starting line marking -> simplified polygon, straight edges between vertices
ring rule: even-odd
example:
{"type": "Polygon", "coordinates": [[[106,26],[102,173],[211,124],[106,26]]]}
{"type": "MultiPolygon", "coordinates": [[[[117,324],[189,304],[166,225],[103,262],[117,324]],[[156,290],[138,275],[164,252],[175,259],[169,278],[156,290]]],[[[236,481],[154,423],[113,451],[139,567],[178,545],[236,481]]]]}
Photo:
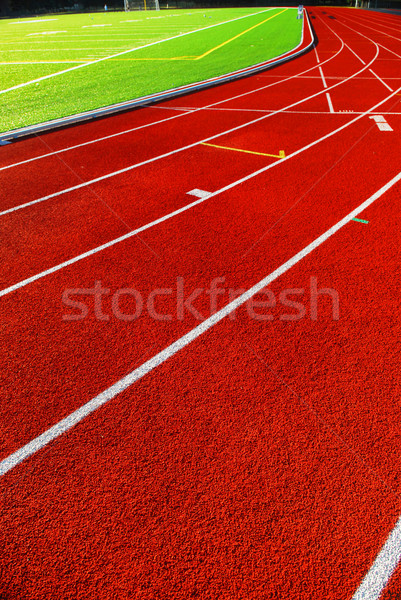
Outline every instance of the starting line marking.
{"type": "Polygon", "coordinates": [[[375,116],[371,116],[368,118],[374,120],[376,124],[380,131],[393,131],[392,127],[389,125],[383,115],[379,115],[375,116]]]}
{"type": "Polygon", "coordinates": [[[202,190],[198,189],[194,189],[188,192],[187,191],[187,195],[191,195],[200,198],[207,198],[212,193],[202,190]]]}
{"type": "Polygon", "coordinates": [[[282,150],[280,150],[278,155],[276,155],[247,150],[229,147],[202,142],[200,145],[208,146],[220,149],[228,150],[245,153],[262,156],[277,158],[285,158],[285,152],[282,150]]]}

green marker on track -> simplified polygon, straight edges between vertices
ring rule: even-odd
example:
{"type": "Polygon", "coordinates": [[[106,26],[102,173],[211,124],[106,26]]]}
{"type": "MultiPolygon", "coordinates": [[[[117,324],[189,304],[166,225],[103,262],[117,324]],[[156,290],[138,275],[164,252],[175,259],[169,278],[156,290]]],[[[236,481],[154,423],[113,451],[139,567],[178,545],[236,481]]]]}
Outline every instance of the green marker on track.
{"type": "Polygon", "coordinates": [[[365,224],[368,224],[369,222],[369,221],[361,219],[355,218],[354,218],[351,220],[365,224]]]}

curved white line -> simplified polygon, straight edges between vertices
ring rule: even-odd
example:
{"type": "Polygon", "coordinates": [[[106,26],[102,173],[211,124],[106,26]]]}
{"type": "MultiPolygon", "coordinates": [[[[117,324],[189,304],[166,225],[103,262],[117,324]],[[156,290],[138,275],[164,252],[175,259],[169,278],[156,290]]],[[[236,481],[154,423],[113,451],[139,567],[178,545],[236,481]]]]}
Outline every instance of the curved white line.
{"type": "MultiPolygon", "coordinates": [[[[237,95],[197,108],[192,109],[180,114],[143,125],[105,136],[58,150],[57,150],[8,165],[0,167],[0,172],[6,170],[32,162],[73,150],[124,135],[173,120],[206,110],[224,103],[229,102],[260,91],[263,91],[274,86],[282,84],[305,74],[318,68],[318,64],[301,72],[283,79],[237,95]]],[[[344,47],[344,43],[342,43],[340,49],[333,55],[319,65],[323,65],[333,60],[340,54],[344,47]]]]}
{"type": "Polygon", "coordinates": [[[199,199],[156,220],[113,240],[55,266],[40,273],[30,277],[0,291],[0,298],[58,271],[104,250],[137,235],[142,232],[168,220],[198,205],[255,177],[260,174],[269,170],[277,165],[289,160],[298,155],[340,132],[372,112],[381,105],[401,91],[401,87],[388,96],[382,101],[344,125],[296,151],[286,157],[268,165],[210,194],[205,198],[199,199]]]}
{"type": "MultiPolygon", "coordinates": [[[[266,115],[257,118],[235,127],[202,139],[182,147],[135,164],[81,183],[37,199],[8,209],[0,212],[0,217],[34,205],[42,202],[91,185],[118,175],[128,172],[132,170],[184,151],[190,149],[203,143],[208,142],[248,126],[265,120],[316,97],[332,90],[346,83],[370,67],[375,61],[379,52],[378,46],[371,40],[376,47],[376,54],[370,62],[358,71],[346,79],[318,92],[266,115]]],[[[341,40],[340,36],[335,35],[341,40]]],[[[241,94],[240,97],[247,94],[241,94]]],[[[332,31],[330,27],[326,26],[332,31]]]]}

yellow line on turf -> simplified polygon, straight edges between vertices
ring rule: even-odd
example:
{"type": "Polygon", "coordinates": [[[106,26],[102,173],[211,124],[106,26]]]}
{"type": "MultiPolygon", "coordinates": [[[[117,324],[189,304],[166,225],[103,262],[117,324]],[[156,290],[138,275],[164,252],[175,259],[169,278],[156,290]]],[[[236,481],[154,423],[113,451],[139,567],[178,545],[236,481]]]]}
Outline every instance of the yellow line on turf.
{"type": "Polygon", "coordinates": [[[155,58],[124,58],[120,59],[118,58],[114,59],[110,59],[110,61],[162,61],[183,60],[192,60],[196,59],[196,57],[190,56],[183,56],[181,57],[173,57],[169,58],[165,57],[155,58]]]}
{"type": "Polygon", "coordinates": [[[209,54],[229,43],[238,38],[257,27],[278,16],[284,12],[288,10],[288,8],[285,8],[285,9],[274,15],[255,25],[237,35],[217,46],[209,50],[203,54],[197,57],[195,60],[198,60],[203,58],[209,54]]]}
{"type": "Polygon", "coordinates": [[[246,153],[263,156],[277,158],[285,158],[285,152],[282,150],[279,151],[279,155],[276,155],[247,150],[229,147],[211,144],[209,143],[204,142],[200,144],[203,145],[208,146],[216,148],[246,153]]]}

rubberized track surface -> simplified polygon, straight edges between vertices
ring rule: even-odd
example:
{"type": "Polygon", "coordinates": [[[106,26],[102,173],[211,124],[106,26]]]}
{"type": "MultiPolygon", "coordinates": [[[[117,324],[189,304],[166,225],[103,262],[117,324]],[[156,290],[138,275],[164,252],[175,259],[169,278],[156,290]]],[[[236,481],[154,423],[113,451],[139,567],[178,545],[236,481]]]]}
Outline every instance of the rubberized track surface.
{"type": "Polygon", "coordinates": [[[397,520],[400,514],[400,324],[398,312],[400,257],[401,45],[400,18],[390,15],[330,8],[310,11],[319,44],[309,54],[264,74],[145,109],[1,148],[2,289],[0,293],[2,364],[1,440],[2,480],[1,543],[2,597],[6,599],[72,598],[348,599],[399,598],[401,590],[397,520]],[[51,428],[93,399],[109,400],[51,442],[51,428]],[[226,305],[260,282],[252,303],[226,305]],[[85,319],[75,319],[81,310],[67,298],[88,304],[85,319]],[[145,304],[138,318],[123,317],[139,310],[138,293],[145,304]],[[94,286],[104,288],[101,307],[95,297],[94,286]],[[210,194],[199,199],[187,193],[196,188],[210,194]]]}

